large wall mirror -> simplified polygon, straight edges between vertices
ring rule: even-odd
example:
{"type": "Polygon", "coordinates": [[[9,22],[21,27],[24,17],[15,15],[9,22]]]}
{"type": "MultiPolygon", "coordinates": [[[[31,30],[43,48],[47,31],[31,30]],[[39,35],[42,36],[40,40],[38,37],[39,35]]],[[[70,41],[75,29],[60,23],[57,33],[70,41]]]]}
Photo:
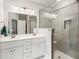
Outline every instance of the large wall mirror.
{"type": "Polygon", "coordinates": [[[24,14],[15,13],[9,12],[8,15],[8,32],[10,35],[14,33],[17,34],[32,34],[33,33],[33,29],[37,27],[37,17],[35,16],[24,14]]]}

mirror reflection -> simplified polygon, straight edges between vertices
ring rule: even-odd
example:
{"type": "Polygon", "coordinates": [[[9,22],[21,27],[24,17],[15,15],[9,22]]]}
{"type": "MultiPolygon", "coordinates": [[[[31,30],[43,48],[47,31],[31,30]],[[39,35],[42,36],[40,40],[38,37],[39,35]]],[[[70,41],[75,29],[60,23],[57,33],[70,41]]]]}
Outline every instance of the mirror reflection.
{"type": "Polygon", "coordinates": [[[32,34],[33,33],[33,29],[36,28],[37,24],[36,21],[37,23],[37,17],[35,16],[23,14],[13,13],[9,12],[8,15],[8,34],[12,35],[13,34],[32,34]]]}

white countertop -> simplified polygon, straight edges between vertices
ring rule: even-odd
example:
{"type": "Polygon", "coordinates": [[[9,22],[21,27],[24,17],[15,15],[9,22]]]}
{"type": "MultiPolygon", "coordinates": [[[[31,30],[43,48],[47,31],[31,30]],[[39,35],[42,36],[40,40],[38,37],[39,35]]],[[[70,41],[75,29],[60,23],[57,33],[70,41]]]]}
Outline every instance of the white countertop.
{"type": "Polygon", "coordinates": [[[0,43],[3,42],[13,41],[18,40],[22,40],[29,39],[38,38],[45,37],[40,35],[35,35],[35,36],[32,34],[23,34],[21,35],[16,35],[15,38],[11,38],[11,36],[0,38],[0,43]]]}

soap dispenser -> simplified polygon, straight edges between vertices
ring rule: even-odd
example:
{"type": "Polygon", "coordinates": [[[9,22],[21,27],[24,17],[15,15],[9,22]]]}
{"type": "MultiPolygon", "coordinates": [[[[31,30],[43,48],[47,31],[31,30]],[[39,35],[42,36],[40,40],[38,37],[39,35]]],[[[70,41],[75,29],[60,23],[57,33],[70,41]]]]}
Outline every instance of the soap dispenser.
{"type": "Polygon", "coordinates": [[[4,25],[1,30],[1,35],[3,36],[7,36],[6,31],[6,26],[4,25]]]}

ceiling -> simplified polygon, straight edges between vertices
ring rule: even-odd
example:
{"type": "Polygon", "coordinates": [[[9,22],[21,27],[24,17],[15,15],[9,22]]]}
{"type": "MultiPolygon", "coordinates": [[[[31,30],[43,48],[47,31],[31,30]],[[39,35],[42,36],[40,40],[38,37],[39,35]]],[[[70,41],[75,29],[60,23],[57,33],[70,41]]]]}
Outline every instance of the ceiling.
{"type": "Polygon", "coordinates": [[[37,3],[43,4],[44,5],[48,5],[57,0],[31,0],[37,3]]]}

